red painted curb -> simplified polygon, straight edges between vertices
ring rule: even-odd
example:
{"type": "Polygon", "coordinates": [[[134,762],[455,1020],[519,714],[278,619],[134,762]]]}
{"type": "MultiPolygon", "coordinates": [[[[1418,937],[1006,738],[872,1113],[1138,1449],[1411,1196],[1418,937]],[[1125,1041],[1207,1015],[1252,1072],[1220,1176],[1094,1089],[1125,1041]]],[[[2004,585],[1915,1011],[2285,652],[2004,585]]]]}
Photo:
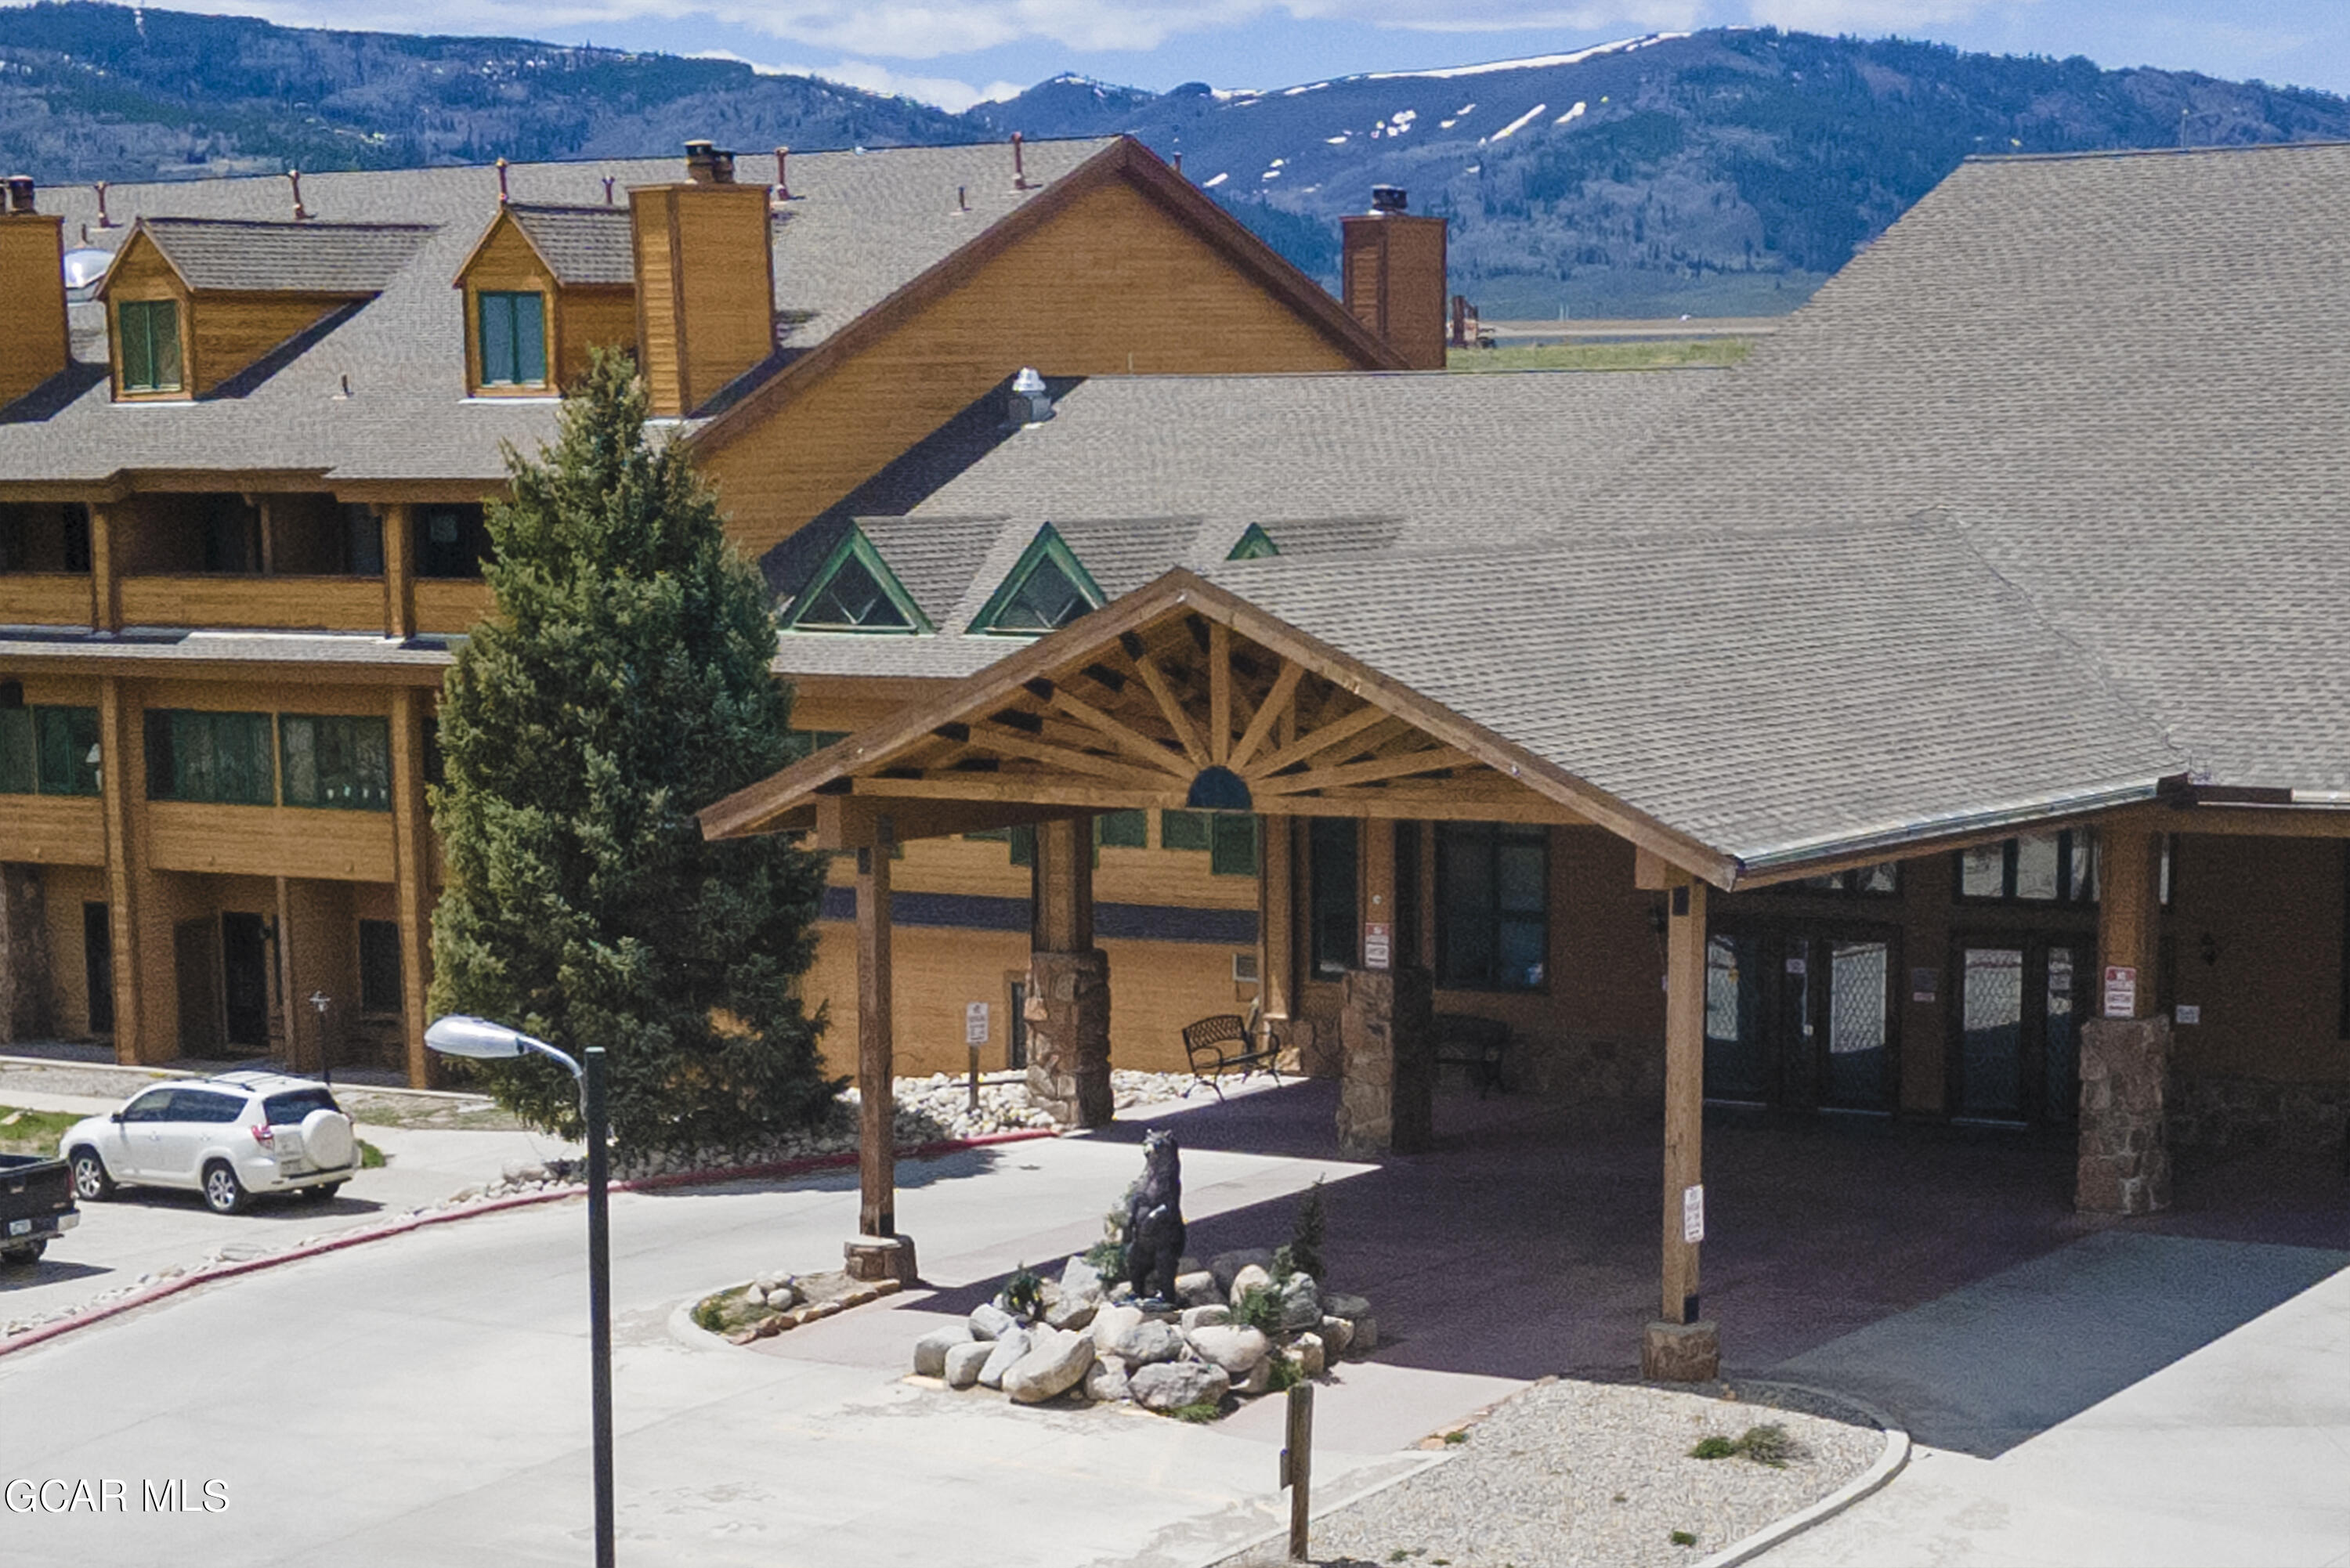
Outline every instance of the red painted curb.
{"type": "MultiPolygon", "coordinates": [[[[204,1284],[480,1215],[585,1197],[585,1186],[567,1186],[558,1189],[512,1196],[409,1216],[373,1229],[355,1231],[265,1257],[224,1263],[163,1282],[144,1292],[0,1340],[0,1357],[21,1351],[204,1284]]],[[[750,1166],[671,1173],[612,1183],[611,1191],[636,1191],[723,1181],[769,1179],[857,1165],[859,1155],[854,1150],[750,1166]]],[[[899,1158],[924,1158],[985,1147],[1057,1137],[1059,1128],[1032,1128],[962,1139],[941,1140],[896,1150],[899,1158]]]]}

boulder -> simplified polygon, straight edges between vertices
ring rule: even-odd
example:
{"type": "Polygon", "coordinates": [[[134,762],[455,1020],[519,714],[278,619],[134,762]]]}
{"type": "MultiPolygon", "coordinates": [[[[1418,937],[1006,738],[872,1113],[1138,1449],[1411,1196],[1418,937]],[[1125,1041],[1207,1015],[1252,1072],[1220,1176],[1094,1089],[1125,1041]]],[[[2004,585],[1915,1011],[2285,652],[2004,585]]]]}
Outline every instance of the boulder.
{"type": "Polygon", "coordinates": [[[914,1347],[913,1370],[918,1376],[943,1376],[947,1352],[956,1345],[970,1343],[973,1338],[967,1324],[959,1322],[935,1330],[918,1340],[914,1347]]]}
{"type": "Polygon", "coordinates": [[[1230,1389],[1230,1378],[1222,1367],[1204,1362],[1178,1361],[1159,1363],[1134,1369],[1128,1376],[1128,1386],[1132,1400],[1149,1409],[1161,1413],[1197,1404],[1220,1404],[1230,1389]]]}
{"type": "Polygon", "coordinates": [[[1254,1266],[1269,1272],[1273,1259],[1272,1251],[1265,1249],[1251,1249],[1222,1253],[1213,1258],[1208,1266],[1220,1290],[1229,1297],[1235,1278],[1243,1267],[1254,1266]]]}
{"type": "Polygon", "coordinates": [[[1232,1320],[1230,1307],[1220,1304],[1206,1304],[1187,1308],[1180,1314],[1180,1326],[1186,1334],[1198,1328],[1227,1325],[1232,1320]]]}
{"type": "Polygon", "coordinates": [[[972,1310],[968,1320],[972,1337],[984,1341],[993,1341],[1018,1325],[1018,1321],[1008,1313],[992,1303],[983,1303],[972,1310]]]}
{"type": "Polygon", "coordinates": [[[1123,1304],[1113,1304],[1098,1309],[1089,1327],[1098,1352],[1108,1353],[1112,1351],[1117,1336],[1146,1320],[1139,1308],[1123,1304]]]}
{"type": "Polygon", "coordinates": [[[1098,1355],[1087,1374],[1084,1386],[1087,1397],[1103,1403],[1123,1402],[1130,1398],[1128,1370],[1117,1357],[1098,1355]]]}
{"type": "Polygon", "coordinates": [[[1266,1359],[1271,1351],[1271,1344],[1264,1333],[1251,1327],[1225,1325],[1199,1328],[1187,1336],[1193,1351],[1207,1362],[1220,1367],[1232,1376],[1244,1376],[1252,1367],[1266,1359]]]}
{"type": "Polygon", "coordinates": [[[1309,1332],[1297,1334],[1284,1353],[1297,1365],[1306,1376],[1318,1376],[1326,1369],[1327,1359],[1326,1345],[1318,1334],[1309,1332]]]}
{"type": "Polygon", "coordinates": [[[978,1376],[980,1385],[990,1387],[1001,1387],[1004,1375],[1031,1349],[1032,1338],[1029,1330],[1015,1327],[996,1338],[978,1376]]]}
{"type": "Polygon", "coordinates": [[[1246,1375],[1232,1384],[1232,1393],[1246,1396],[1255,1396],[1266,1392],[1271,1386],[1274,1361],[1270,1355],[1252,1367],[1246,1375]]]}
{"type": "Polygon", "coordinates": [[[1332,1293],[1325,1295],[1323,1302],[1324,1312],[1328,1314],[1351,1319],[1367,1314],[1370,1311],[1370,1303],[1367,1299],[1357,1295],[1332,1293]]]}
{"type": "Polygon", "coordinates": [[[1072,1257],[1066,1263],[1058,1282],[1063,1298],[1079,1298],[1097,1303],[1105,1298],[1107,1287],[1097,1271],[1082,1257],[1072,1257]]]}
{"type": "Polygon", "coordinates": [[[1107,1348],[1128,1365],[1129,1368],[1175,1359],[1184,1352],[1187,1338],[1178,1327],[1166,1322],[1146,1320],[1137,1324],[1118,1334],[1107,1348]]]}
{"type": "Polygon", "coordinates": [[[1202,1270],[1180,1273],[1174,1282],[1177,1301],[1186,1306],[1195,1306],[1222,1302],[1224,1296],[1211,1272],[1202,1270]]]}
{"type": "Polygon", "coordinates": [[[1350,1320],[1341,1317],[1326,1315],[1322,1318],[1318,1330],[1329,1358],[1335,1360],[1346,1355],[1353,1343],[1354,1326],[1350,1320]]]}
{"type": "Polygon", "coordinates": [[[972,1340],[951,1347],[945,1354],[942,1375],[949,1386],[957,1389],[969,1388],[977,1382],[985,1363],[996,1347],[993,1341],[972,1340]]]}
{"type": "Polygon", "coordinates": [[[1243,1267],[1236,1272],[1228,1290],[1227,1298],[1231,1304],[1237,1306],[1251,1291],[1271,1290],[1273,1284],[1272,1276],[1263,1267],[1252,1263],[1243,1267]]]}
{"type": "Polygon", "coordinates": [[[1037,1403],[1056,1397],[1080,1383],[1094,1363],[1095,1348],[1090,1336],[1078,1331],[1045,1329],[1034,1334],[1031,1350],[1003,1374],[1003,1389],[1017,1403],[1037,1403]]]}
{"type": "Polygon", "coordinates": [[[1076,1297],[1065,1293],[1045,1312],[1045,1324],[1055,1330],[1076,1330],[1088,1327],[1099,1310],[1099,1300],[1076,1297]]]}
{"type": "Polygon", "coordinates": [[[1358,1356],[1367,1355],[1378,1347],[1379,1341],[1379,1331],[1378,1319],[1367,1312],[1350,1319],[1353,1326],[1353,1337],[1349,1346],[1349,1353],[1358,1356]]]}
{"type": "Polygon", "coordinates": [[[1323,1314],[1318,1286],[1310,1275],[1295,1274],[1280,1286],[1280,1326],[1284,1331],[1311,1330],[1317,1327],[1323,1314]]]}

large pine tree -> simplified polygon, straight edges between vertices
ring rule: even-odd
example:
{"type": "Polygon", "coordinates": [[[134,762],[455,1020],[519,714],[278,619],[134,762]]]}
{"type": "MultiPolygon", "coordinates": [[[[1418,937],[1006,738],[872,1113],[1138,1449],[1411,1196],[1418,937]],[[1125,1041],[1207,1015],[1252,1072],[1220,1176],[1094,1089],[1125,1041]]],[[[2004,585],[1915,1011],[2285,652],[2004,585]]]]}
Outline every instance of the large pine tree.
{"type": "MultiPolygon", "coordinates": [[[[608,1054],[613,1134],[627,1155],[754,1150],[821,1116],[837,1086],[824,1080],[816,1044],[824,1021],[805,1012],[795,984],[811,961],[822,863],[777,836],[705,843],[692,813],[786,763],[790,693],[770,672],[775,632],[766,585],[725,537],[714,501],[675,443],[645,436],[645,390],[628,358],[611,355],[564,401],[558,442],[535,461],[509,452],[512,500],[488,508],[496,616],[468,639],[446,679],[439,722],[446,779],[432,794],[450,878],[434,917],[432,1011],[484,1014],[573,1051],[600,1044],[608,1054]]],[[[488,1075],[499,1099],[536,1124],[569,1132],[578,1127],[574,1085],[541,1060],[495,1064],[488,1075]]]]}

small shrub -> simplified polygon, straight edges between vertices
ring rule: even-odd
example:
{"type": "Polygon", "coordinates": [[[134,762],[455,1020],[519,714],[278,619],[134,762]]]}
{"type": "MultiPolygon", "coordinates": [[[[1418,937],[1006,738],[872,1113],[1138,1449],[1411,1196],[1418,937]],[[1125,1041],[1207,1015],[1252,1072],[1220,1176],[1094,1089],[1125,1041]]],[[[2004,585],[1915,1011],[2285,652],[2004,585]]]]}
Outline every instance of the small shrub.
{"type": "Polygon", "coordinates": [[[724,1318],[721,1297],[713,1295],[703,1299],[692,1309],[692,1321],[704,1331],[715,1334],[724,1332],[724,1318]]]}
{"type": "Polygon", "coordinates": [[[1195,1424],[1205,1424],[1219,1419],[1223,1410],[1219,1402],[1201,1401],[1174,1408],[1170,1414],[1176,1419],[1195,1424]]]}
{"type": "Polygon", "coordinates": [[[1278,1332],[1280,1324],[1281,1304],[1277,1292],[1264,1287],[1253,1287],[1244,1292],[1232,1308],[1232,1321],[1237,1325],[1255,1328],[1270,1335],[1278,1332]]]}
{"type": "Polygon", "coordinates": [[[1446,1445],[1451,1446],[1465,1445],[1469,1440],[1469,1433],[1464,1429],[1453,1429],[1443,1434],[1442,1440],[1446,1445]]]}
{"type": "Polygon", "coordinates": [[[1326,1227],[1323,1181],[1319,1177],[1301,1197],[1295,1217],[1291,1241],[1275,1257],[1285,1254],[1295,1272],[1308,1274],[1319,1282],[1327,1283],[1324,1253],[1326,1227]]]}
{"type": "Polygon", "coordinates": [[[360,1157],[360,1168],[365,1169],[384,1168],[387,1162],[384,1155],[379,1147],[367,1140],[358,1140],[358,1147],[360,1157]]]}
{"type": "Polygon", "coordinates": [[[1695,1533],[1685,1530],[1674,1530],[1669,1534],[1669,1538],[1671,1543],[1677,1546],[1692,1547],[1698,1543],[1698,1538],[1695,1533]]]}
{"type": "Polygon", "coordinates": [[[1128,1279],[1128,1253],[1126,1245],[1120,1241],[1106,1238],[1086,1251],[1082,1259],[1107,1282],[1116,1282],[1128,1279]]]}
{"type": "Polygon", "coordinates": [[[1800,1457],[1803,1451],[1800,1444],[1790,1435],[1783,1425],[1773,1423],[1751,1428],[1737,1440],[1736,1449],[1752,1461],[1775,1469],[1783,1468],[1791,1459],[1800,1457]]]}
{"type": "Polygon", "coordinates": [[[1701,1460],[1714,1460],[1733,1457],[1741,1451],[1738,1443],[1730,1438],[1717,1435],[1710,1435],[1699,1440],[1690,1452],[1690,1458],[1701,1460]]]}
{"type": "Polygon", "coordinates": [[[1041,1317],[1044,1309],[1042,1279],[1024,1262],[1006,1282],[1003,1294],[1005,1310],[1014,1315],[1034,1321],[1041,1317]]]}
{"type": "Polygon", "coordinates": [[[1275,1351],[1269,1359],[1269,1373],[1268,1388],[1270,1392],[1283,1393],[1306,1380],[1301,1363],[1275,1351]]]}
{"type": "Polygon", "coordinates": [[[1291,1247],[1285,1243],[1274,1249],[1269,1267],[1269,1272],[1275,1285],[1284,1286],[1294,1277],[1302,1272],[1294,1260],[1291,1247]]]}

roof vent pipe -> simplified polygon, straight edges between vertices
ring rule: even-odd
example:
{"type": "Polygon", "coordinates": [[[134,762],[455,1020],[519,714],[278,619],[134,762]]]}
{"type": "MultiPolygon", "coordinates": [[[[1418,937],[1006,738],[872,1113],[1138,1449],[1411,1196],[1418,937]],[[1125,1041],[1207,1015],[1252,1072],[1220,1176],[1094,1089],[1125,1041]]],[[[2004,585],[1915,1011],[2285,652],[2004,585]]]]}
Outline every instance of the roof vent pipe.
{"type": "Polygon", "coordinates": [[[709,140],[691,140],[684,143],[688,178],[697,184],[732,184],[734,180],[734,155],[733,151],[716,149],[709,140]]]}
{"type": "Polygon", "coordinates": [[[1009,422],[1014,426],[1024,427],[1045,421],[1055,417],[1054,401],[1046,383],[1039,372],[1032,367],[1023,367],[1014,379],[1008,408],[1009,422]]]}
{"type": "Polygon", "coordinates": [[[1014,131],[1010,138],[1014,168],[1014,190],[1024,191],[1030,188],[1024,173],[1024,135],[1018,131],[1014,131]]]}
{"type": "Polygon", "coordinates": [[[608,175],[602,177],[605,204],[608,207],[616,205],[614,192],[616,177],[608,175]]]}
{"type": "Polygon", "coordinates": [[[34,177],[23,174],[9,176],[6,182],[6,202],[5,210],[21,214],[29,214],[36,212],[36,184],[34,177]]]}
{"type": "Polygon", "coordinates": [[[508,175],[508,161],[501,156],[494,162],[498,184],[498,202],[502,207],[509,202],[508,175]]]}
{"type": "Polygon", "coordinates": [[[1381,184],[1372,186],[1370,211],[1374,213],[1402,213],[1408,210],[1408,193],[1404,188],[1393,185],[1381,184]]]}
{"type": "Polygon", "coordinates": [[[101,230],[117,226],[108,214],[107,200],[109,182],[98,181],[94,187],[98,205],[99,225],[101,230]]]}
{"type": "Polygon", "coordinates": [[[300,189],[300,175],[298,170],[289,169],[286,173],[291,188],[294,221],[299,222],[307,220],[311,215],[303,204],[300,189]]]}
{"type": "Polygon", "coordinates": [[[776,170],[773,200],[779,203],[792,200],[787,179],[787,159],[790,149],[786,146],[779,146],[775,149],[775,166],[776,170]]]}

